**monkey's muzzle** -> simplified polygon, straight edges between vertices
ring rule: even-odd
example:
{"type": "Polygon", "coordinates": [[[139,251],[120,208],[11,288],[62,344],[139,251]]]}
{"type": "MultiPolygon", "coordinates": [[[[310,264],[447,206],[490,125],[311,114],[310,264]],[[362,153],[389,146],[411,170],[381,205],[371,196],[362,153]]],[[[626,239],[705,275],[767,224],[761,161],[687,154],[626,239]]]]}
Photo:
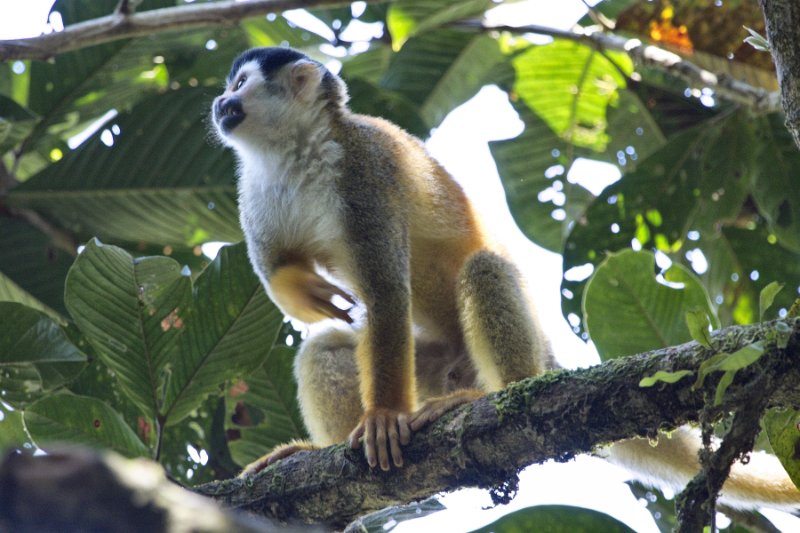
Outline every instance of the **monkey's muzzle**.
{"type": "Polygon", "coordinates": [[[246,115],[243,109],[240,98],[235,96],[229,97],[219,96],[214,103],[214,120],[224,133],[229,133],[244,120],[246,115]]]}

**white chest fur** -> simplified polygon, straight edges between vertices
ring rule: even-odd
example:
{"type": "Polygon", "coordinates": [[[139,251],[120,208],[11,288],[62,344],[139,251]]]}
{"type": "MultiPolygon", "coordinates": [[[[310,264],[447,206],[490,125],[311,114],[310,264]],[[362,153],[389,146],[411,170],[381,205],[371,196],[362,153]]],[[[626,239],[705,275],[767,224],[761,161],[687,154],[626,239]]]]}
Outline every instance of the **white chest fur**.
{"type": "Polygon", "coordinates": [[[318,145],[314,152],[290,150],[277,153],[267,151],[252,153],[246,150],[239,150],[241,166],[239,185],[239,196],[242,226],[249,245],[262,249],[266,246],[272,249],[301,250],[310,257],[317,259],[334,256],[342,237],[341,202],[336,192],[337,166],[341,151],[340,147],[331,141],[318,145]]]}

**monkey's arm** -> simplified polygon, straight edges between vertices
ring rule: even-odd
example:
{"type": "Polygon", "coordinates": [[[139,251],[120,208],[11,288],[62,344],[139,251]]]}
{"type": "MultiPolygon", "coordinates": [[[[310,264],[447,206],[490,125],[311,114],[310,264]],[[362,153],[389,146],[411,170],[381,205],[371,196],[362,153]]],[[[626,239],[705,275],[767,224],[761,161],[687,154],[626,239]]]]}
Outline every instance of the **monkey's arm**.
{"type": "Polygon", "coordinates": [[[398,185],[392,180],[373,176],[367,187],[362,183],[342,195],[346,198],[345,226],[348,233],[357,294],[366,306],[367,318],[356,348],[356,359],[359,371],[362,404],[364,408],[364,417],[350,435],[350,444],[355,448],[359,446],[359,440],[363,435],[366,458],[371,467],[379,466],[384,470],[390,470],[389,457],[396,466],[402,466],[401,444],[410,442],[409,414],[415,409],[415,384],[411,312],[410,267],[410,248],[407,222],[402,204],[402,193],[390,194],[398,185]]]}

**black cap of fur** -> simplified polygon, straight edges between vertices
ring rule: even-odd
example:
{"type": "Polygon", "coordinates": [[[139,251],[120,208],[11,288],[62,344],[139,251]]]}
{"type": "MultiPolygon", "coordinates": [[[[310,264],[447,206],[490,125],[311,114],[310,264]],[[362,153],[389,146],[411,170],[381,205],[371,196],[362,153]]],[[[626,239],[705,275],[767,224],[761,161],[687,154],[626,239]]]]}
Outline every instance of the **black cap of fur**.
{"type": "Polygon", "coordinates": [[[250,61],[255,61],[259,63],[261,71],[265,78],[287,64],[303,59],[309,59],[306,55],[290,48],[278,47],[265,47],[261,48],[255,48],[245,51],[235,59],[228,77],[228,81],[231,82],[236,74],[243,65],[250,61]]]}

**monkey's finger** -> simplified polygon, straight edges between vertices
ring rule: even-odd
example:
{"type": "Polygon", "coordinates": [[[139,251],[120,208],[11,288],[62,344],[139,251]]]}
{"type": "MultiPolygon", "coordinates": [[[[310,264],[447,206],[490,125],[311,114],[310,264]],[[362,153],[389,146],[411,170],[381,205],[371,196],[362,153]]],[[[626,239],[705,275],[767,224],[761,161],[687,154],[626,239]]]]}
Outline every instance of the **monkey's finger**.
{"type": "Polygon", "coordinates": [[[364,439],[364,446],[365,456],[370,467],[372,468],[376,467],[378,463],[378,459],[376,451],[376,434],[375,419],[371,416],[366,418],[365,422],[364,439]]]}
{"type": "Polygon", "coordinates": [[[403,413],[398,416],[397,422],[399,433],[399,440],[401,445],[406,445],[410,443],[411,437],[411,429],[409,425],[409,417],[403,413]]]}
{"type": "Polygon", "coordinates": [[[388,444],[387,439],[388,432],[387,423],[387,417],[384,415],[378,415],[376,418],[376,449],[380,466],[383,471],[390,471],[388,444]]]}
{"type": "Polygon", "coordinates": [[[323,300],[329,300],[334,296],[339,296],[351,305],[355,305],[355,300],[349,294],[339,287],[328,282],[322,278],[318,278],[316,283],[312,284],[309,289],[312,294],[316,297],[323,300]]]}
{"type": "Polygon", "coordinates": [[[365,429],[364,424],[360,424],[350,433],[349,438],[350,447],[353,449],[358,449],[360,446],[360,438],[364,435],[365,429]]]}
{"type": "Polygon", "coordinates": [[[388,433],[388,437],[393,464],[397,467],[402,467],[403,463],[402,452],[400,448],[400,438],[398,430],[398,422],[400,421],[389,420],[388,433]]]}
{"type": "Polygon", "coordinates": [[[314,309],[319,313],[329,318],[333,318],[341,320],[349,324],[353,324],[353,320],[350,316],[347,310],[340,309],[328,301],[322,300],[314,300],[314,309]]]}

